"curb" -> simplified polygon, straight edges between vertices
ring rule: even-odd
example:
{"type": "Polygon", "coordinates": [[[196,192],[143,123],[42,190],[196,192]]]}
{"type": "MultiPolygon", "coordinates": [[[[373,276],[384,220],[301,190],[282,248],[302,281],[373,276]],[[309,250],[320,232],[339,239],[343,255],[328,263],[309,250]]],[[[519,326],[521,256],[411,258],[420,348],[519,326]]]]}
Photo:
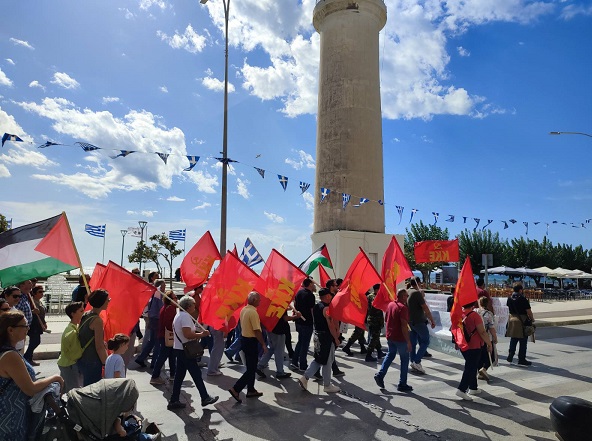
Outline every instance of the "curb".
{"type": "Polygon", "coordinates": [[[535,322],[537,328],[546,327],[554,327],[574,325],[588,324],[592,323],[592,317],[590,318],[574,320],[565,320],[547,321],[540,319],[535,322]]]}

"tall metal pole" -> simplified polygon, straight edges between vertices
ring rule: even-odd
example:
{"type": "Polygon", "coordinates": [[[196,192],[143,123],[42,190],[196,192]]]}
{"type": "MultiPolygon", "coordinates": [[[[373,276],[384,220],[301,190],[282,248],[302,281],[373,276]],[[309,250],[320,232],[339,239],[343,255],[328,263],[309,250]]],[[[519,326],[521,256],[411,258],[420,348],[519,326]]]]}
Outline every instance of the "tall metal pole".
{"type": "MultiPolygon", "coordinates": [[[[143,242],[143,236],[144,230],[147,224],[147,222],[145,221],[139,221],[138,223],[141,229],[141,242],[143,242]]],[[[142,274],[142,264],[143,258],[144,257],[140,256],[140,261],[139,266],[140,272],[140,276],[143,277],[142,274]]]]}
{"type": "Polygon", "coordinates": [[[122,230],[124,229],[120,230],[120,231],[122,235],[122,246],[121,261],[121,265],[123,268],[124,251],[125,235],[127,234],[127,230],[122,230]]]}

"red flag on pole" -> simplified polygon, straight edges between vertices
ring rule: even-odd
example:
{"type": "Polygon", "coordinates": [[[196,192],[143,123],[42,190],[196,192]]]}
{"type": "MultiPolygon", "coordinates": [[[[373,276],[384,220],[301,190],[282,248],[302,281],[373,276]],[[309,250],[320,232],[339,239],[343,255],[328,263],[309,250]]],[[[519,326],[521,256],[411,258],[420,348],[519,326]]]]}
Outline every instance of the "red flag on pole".
{"type": "Polygon", "coordinates": [[[385,311],[389,303],[396,300],[396,286],[404,280],[413,276],[411,269],[394,235],[387,248],[383,257],[381,275],[383,282],[373,302],[373,306],[378,309],[385,311]]]}
{"type": "Polygon", "coordinates": [[[446,240],[432,240],[417,242],[414,244],[415,259],[417,263],[436,262],[459,262],[459,244],[458,239],[448,241],[446,240]]]}
{"type": "Polygon", "coordinates": [[[91,292],[99,288],[100,287],[99,285],[102,280],[103,275],[106,270],[106,266],[100,263],[96,263],[95,267],[93,271],[92,276],[89,282],[89,287],[91,291],[91,292]]]}
{"type": "Polygon", "coordinates": [[[129,336],[133,328],[136,324],[146,304],[156,290],[154,286],[141,279],[117,264],[110,261],[102,273],[100,280],[92,284],[94,289],[104,289],[108,291],[110,300],[109,304],[106,310],[101,313],[101,317],[104,323],[104,337],[105,341],[111,338],[117,333],[123,333],[129,336]]]}
{"type": "Polygon", "coordinates": [[[209,231],[207,231],[198,241],[185,256],[180,267],[181,277],[186,285],[183,292],[187,293],[196,287],[205,283],[208,279],[211,268],[216,260],[222,260],[217,247],[209,231]]]}
{"type": "Polygon", "coordinates": [[[361,328],[365,328],[365,320],[367,311],[368,303],[365,293],[375,284],[381,282],[380,276],[364,252],[360,247],[360,251],[352,263],[342,283],[339,291],[332,300],[329,309],[329,315],[333,318],[340,321],[354,325],[361,328]]]}
{"type": "Polygon", "coordinates": [[[471,265],[469,257],[467,256],[459,277],[454,296],[454,303],[450,314],[451,320],[451,332],[458,346],[462,350],[468,348],[467,343],[464,337],[462,318],[462,306],[478,301],[477,291],[474,279],[471,265]]]}
{"type": "Polygon", "coordinates": [[[299,288],[307,275],[277,251],[273,249],[269,256],[261,273],[256,289],[261,295],[261,302],[257,309],[262,323],[265,328],[270,331],[275,327],[278,321],[284,314],[299,288]]]}
{"type": "Polygon", "coordinates": [[[200,308],[200,321],[213,327],[217,330],[229,331],[235,327],[239,318],[240,311],[245,304],[249,293],[253,290],[259,280],[259,276],[232,253],[227,253],[212,275],[202,293],[200,308]]]}
{"type": "Polygon", "coordinates": [[[326,271],[322,265],[319,265],[318,268],[319,272],[320,284],[322,287],[326,287],[326,285],[327,281],[331,280],[331,278],[326,271]]]}

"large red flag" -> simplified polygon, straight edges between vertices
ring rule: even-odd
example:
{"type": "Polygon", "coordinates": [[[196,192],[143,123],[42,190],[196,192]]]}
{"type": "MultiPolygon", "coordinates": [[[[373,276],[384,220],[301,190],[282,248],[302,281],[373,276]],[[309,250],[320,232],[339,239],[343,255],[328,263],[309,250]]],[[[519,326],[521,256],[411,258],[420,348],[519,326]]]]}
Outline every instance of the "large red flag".
{"type": "Polygon", "coordinates": [[[221,263],[216,269],[202,293],[200,308],[200,321],[213,327],[217,330],[229,331],[235,327],[239,319],[240,311],[245,304],[249,293],[253,290],[258,281],[259,276],[232,253],[227,253],[221,263]]]}
{"type": "Polygon", "coordinates": [[[100,287],[99,285],[102,280],[103,275],[106,270],[106,266],[100,263],[96,263],[96,264],[89,282],[89,287],[91,291],[91,292],[99,288],[100,287]]]}
{"type": "Polygon", "coordinates": [[[185,256],[180,267],[181,274],[181,278],[186,285],[183,292],[187,293],[196,287],[203,284],[207,281],[211,268],[216,260],[221,260],[220,253],[209,231],[207,231],[191,249],[185,256]]]}
{"type": "Polygon", "coordinates": [[[100,279],[96,282],[98,286],[94,289],[104,289],[108,291],[111,300],[106,310],[101,313],[101,317],[104,323],[104,338],[105,342],[117,333],[123,333],[129,336],[133,328],[136,324],[145,306],[157,288],[115,263],[110,261],[104,270],[100,279]]]}
{"type": "Polygon", "coordinates": [[[352,263],[342,283],[339,291],[332,300],[329,309],[329,315],[333,318],[340,321],[354,325],[361,328],[365,328],[365,320],[367,311],[368,303],[365,293],[375,284],[381,281],[380,276],[364,252],[360,247],[360,251],[352,263]]]}
{"type": "Polygon", "coordinates": [[[459,244],[458,239],[454,240],[432,240],[417,242],[414,244],[415,259],[417,263],[436,262],[459,262],[459,244]]]}
{"type": "Polygon", "coordinates": [[[320,284],[322,287],[326,287],[326,285],[327,281],[331,280],[331,278],[326,271],[322,265],[318,265],[320,284]]]}
{"type": "Polygon", "coordinates": [[[451,320],[451,331],[456,342],[461,350],[465,350],[468,346],[463,334],[462,311],[463,306],[477,301],[478,297],[470,260],[471,259],[467,256],[459,277],[456,287],[454,297],[454,303],[450,314],[451,320]]]}
{"type": "Polygon", "coordinates": [[[265,328],[270,331],[275,327],[278,321],[284,314],[307,275],[277,251],[273,249],[269,256],[261,273],[259,281],[255,290],[261,294],[261,302],[257,309],[262,323],[265,328]]]}
{"type": "Polygon", "coordinates": [[[373,302],[373,307],[386,311],[388,304],[396,299],[396,286],[404,280],[413,276],[411,269],[394,235],[387,248],[383,257],[381,275],[383,282],[373,302]]]}

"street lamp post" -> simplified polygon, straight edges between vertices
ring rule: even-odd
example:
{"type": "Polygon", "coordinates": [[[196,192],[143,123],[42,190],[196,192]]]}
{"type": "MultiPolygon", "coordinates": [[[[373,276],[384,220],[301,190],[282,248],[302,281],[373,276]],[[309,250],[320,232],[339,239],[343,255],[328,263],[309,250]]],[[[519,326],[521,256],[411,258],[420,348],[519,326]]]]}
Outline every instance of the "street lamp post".
{"type": "Polygon", "coordinates": [[[592,137],[592,135],[590,134],[585,133],[581,132],[575,132],[557,131],[552,131],[548,133],[551,135],[560,135],[564,134],[579,135],[590,137],[592,137]]]}
{"type": "Polygon", "coordinates": [[[122,248],[121,261],[121,265],[123,268],[124,251],[125,235],[127,234],[127,230],[122,229],[120,231],[122,235],[122,248]]]}
{"type": "MultiPolygon", "coordinates": [[[[221,213],[220,232],[220,252],[223,258],[226,251],[227,215],[227,181],[228,167],[227,144],[228,120],[228,36],[229,16],[230,0],[223,0],[225,23],[225,59],[224,82],[224,99],[223,122],[223,140],[222,163],[221,213]]],[[[209,0],[200,0],[200,4],[205,4],[209,0]]]]}
{"type": "MultiPolygon", "coordinates": [[[[146,221],[139,221],[138,223],[141,229],[141,243],[143,240],[143,233],[147,223],[146,221]]],[[[142,277],[142,256],[140,256],[139,268],[140,272],[140,276],[142,277]]]]}

